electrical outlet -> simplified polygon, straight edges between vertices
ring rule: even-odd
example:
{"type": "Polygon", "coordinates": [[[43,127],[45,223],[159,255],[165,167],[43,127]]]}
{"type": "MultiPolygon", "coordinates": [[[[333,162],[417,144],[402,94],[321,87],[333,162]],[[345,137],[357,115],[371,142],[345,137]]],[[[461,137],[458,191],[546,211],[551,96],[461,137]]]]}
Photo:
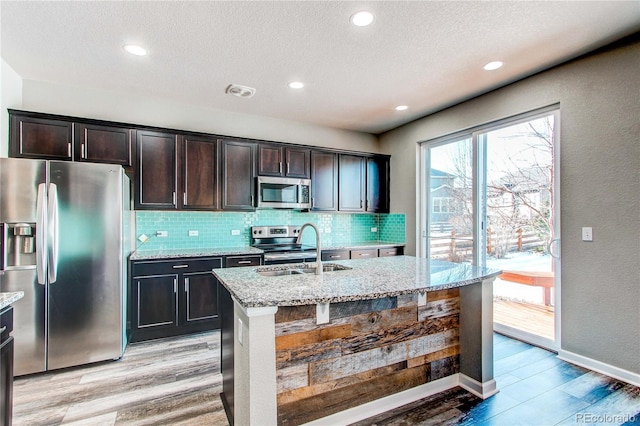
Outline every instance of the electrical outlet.
{"type": "Polygon", "coordinates": [[[593,231],[592,227],[582,227],[582,240],[585,241],[593,241],[593,231]]]}
{"type": "Polygon", "coordinates": [[[372,233],[376,233],[378,231],[377,227],[372,227],[371,230],[372,233]]]}
{"type": "Polygon", "coordinates": [[[231,234],[232,236],[236,236],[240,235],[240,230],[231,230],[231,234]]]}
{"type": "Polygon", "coordinates": [[[157,237],[168,237],[168,231],[157,231],[156,234],[157,237]]]}
{"type": "Polygon", "coordinates": [[[190,230],[189,229],[188,234],[191,237],[195,237],[199,235],[199,231],[197,230],[190,230]]]}

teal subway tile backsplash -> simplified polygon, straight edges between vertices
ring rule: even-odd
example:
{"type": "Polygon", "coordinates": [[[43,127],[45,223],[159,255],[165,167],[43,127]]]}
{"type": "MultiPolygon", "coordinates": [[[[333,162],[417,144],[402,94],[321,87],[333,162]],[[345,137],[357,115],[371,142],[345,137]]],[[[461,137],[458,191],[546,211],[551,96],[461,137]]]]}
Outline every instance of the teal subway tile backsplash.
{"type": "MultiPolygon", "coordinates": [[[[145,243],[136,240],[137,250],[155,250],[197,248],[220,248],[245,246],[250,244],[250,226],[284,225],[282,224],[301,225],[307,222],[315,223],[322,233],[323,246],[347,245],[353,243],[375,241],[396,242],[405,243],[405,214],[335,214],[302,212],[291,210],[258,210],[253,212],[176,212],[154,211],[136,211],[136,236],[144,234],[151,238],[145,243]],[[167,231],[167,237],[157,237],[157,231],[167,231]],[[189,236],[189,231],[197,231],[198,236],[189,236]],[[372,232],[372,228],[376,228],[376,232],[372,232]]],[[[315,236],[313,230],[305,230],[302,243],[314,244],[315,236]]]]}

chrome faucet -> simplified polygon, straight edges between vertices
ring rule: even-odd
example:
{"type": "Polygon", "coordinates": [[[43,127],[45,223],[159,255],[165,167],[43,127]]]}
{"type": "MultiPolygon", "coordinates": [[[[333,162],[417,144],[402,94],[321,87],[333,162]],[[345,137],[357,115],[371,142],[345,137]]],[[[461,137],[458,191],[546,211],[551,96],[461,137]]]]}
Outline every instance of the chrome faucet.
{"type": "Polygon", "coordinates": [[[321,275],[323,271],[321,260],[321,240],[320,233],[317,227],[312,223],[305,223],[300,229],[296,242],[296,244],[300,244],[302,239],[303,231],[306,227],[310,226],[315,230],[316,236],[316,243],[317,257],[316,262],[317,264],[315,274],[317,275],[321,275]]]}

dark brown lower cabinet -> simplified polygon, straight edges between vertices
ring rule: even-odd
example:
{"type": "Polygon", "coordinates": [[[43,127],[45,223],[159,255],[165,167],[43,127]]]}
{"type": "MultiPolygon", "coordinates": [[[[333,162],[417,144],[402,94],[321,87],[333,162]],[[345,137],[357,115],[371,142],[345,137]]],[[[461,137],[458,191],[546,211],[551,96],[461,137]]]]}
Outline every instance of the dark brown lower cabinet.
{"type": "Polygon", "coordinates": [[[0,310],[0,426],[10,426],[12,423],[13,383],[14,339],[10,334],[13,328],[13,308],[10,306],[0,310]]]}
{"type": "Polygon", "coordinates": [[[216,329],[220,327],[220,321],[218,297],[219,282],[210,271],[223,266],[222,256],[214,258],[198,258],[169,261],[132,261],[131,266],[130,340],[133,342],[216,329]]]}

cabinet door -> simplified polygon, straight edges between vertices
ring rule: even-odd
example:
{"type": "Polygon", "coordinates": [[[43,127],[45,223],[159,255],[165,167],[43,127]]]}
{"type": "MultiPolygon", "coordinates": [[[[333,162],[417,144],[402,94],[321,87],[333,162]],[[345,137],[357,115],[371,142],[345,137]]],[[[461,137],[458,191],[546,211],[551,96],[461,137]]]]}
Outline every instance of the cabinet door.
{"type": "Polygon", "coordinates": [[[182,209],[216,210],[219,209],[218,183],[218,144],[217,140],[213,139],[194,137],[183,137],[183,158],[182,163],[183,185],[181,204],[182,209]]]}
{"type": "Polygon", "coordinates": [[[10,144],[10,157],[49,159],[68,160],[72,160],[73,124],[68,121],[27,117],[17,115],[11,115],[10,144]]]}
{"type": "Polygon", "coordinates": [[[336,153],[317,151],[312,151],[311,156],[311,210],[318,211],[336,211],[338,207],[338,156],[336,153]]]}
{"type": "Polygon", "coordinates": [[[177,287],[178,279],[177,275],[159,275],[157,276],[146,276],[134,278],[133,300],[135,309],[133,321],[135,329],[144,330],[163,328],[168,328],[177,326],[177,287]]]}
{"type": "Polygon", "coordinates": [[[13,367],[14,359],[14,337],[10,337],[0,343],[0,425],[12,425],[13,392],[13,379],[14,371],[13,367]]]}
{"type": "Polygon", "coordinates": [[[321,261],[327,261],[346,260],[350,259],[350,254],[349,250],[322,250],[321,257],[321,261]]]}
{"type": "Polygon", "coordinates": [[[228,256],[225,260],[225,268],[243,267],[252,266],[257,266],[261,265],[262,261],[262,256],[228,256]]]}
{"type": "Polygon", "coordinates": [[[227,210],[254,210],[255,176],[255,160],[256,144],[247,142],[224,140],[222,142],[222,209],[227,210]]]}
{"type": "Polygon", "coordinates": [[[119,164],[128,167],[132,166],[132,129],[102,126],[87,124],[75,123],[75,161],[80,161],[119,164]]]}
{"type": "Polygon", "coordinates": [[[258,144],[258,176],[284,176],[283,155],[283,149],[281,146],[270,144],[258,144]]]}
{"type": "Polygon", "coordinates": [[[367,158],[367,167],[366,180],[367,184],[366,199],[366,211],[374,213],[388,213],[390,208],[389,203],[389,188],[390,162],[388,157],[376,157],[367,158]]]}
{"type": "Polygon", "coordinates": [[[177,166],[176,161],[177,135],[141,130],[137,130],[137,157],[135,175],[135,209],[177,209],[176,195],[177,191],[177,166]]]}
{"type": "Polygon", "coordinates": [[[191,324],[195,322],[210,320],[215,319],[219,317],[218,297],[218,281],[210,271],[184,274],[184,291],[185,295],[184,324],[191,324]]]}
{"type": "Polygon", "coordinates": [[[308,179],[310,176],[310,149],[296,148],[290,147],[292,148],[286,148],[285,157],[285,174],[287,177],[308,179]]]}
{"type": "Polygon", "coordinates": [[[361,156],[348,155],[344,154],[340,154],[339,163],[339,211],[360,212],[365,211],[364,200],[365,202],[365,180],[366,176],[365,165],[365,158],[361,156]]]}

